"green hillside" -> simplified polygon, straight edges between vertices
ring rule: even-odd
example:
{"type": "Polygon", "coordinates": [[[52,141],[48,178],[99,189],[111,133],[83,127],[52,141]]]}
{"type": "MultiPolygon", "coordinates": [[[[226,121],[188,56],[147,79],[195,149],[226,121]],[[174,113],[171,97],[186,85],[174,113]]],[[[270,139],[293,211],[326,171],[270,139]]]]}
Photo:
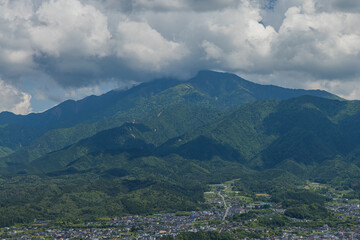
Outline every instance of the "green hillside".
{"type": "Polygon", "coordinates": [[[312,90],[297,90],[257,84],[247,81],[233,74],[208,71],[201,71],[193,78],[187,81],[180,81],[172,79],[160,79],[138,85],[128,90],[114,90],[100,96],[90,96],[78,101],[68,100],[42,113],[34,113],[27,115],[17,115],[7,112],[0,113],[0,146],[7,147],[13,150],[20,150],[24,147],[30,146],[34,149],[34,144],[42,146],[40,138],[45,134],[48,139],[60,137],[59,142],[50,144],[48,149],[42,148],[38,154],[60,149],[65,146],[76,142],[82,138],[88,137],[101,130],[119,126],[125,122],[135,119],[142,119],[146,114],[158,113],[168,106],[176,104],[185,104],[202,108],[211,108],[221,110],[230,109],[245,103],[263,99],[286,99],[306,94],[329,98],[339,98],[334,95],[324,91],[312,90]],[[57,131],[51,131],[55,129],[65,129],[64,133],[57,131]]]}
{"type": "Polygon", "coordinates": [[[169,141],[159,148],[161,154],[176,153],[188,158],[201,159],[206,160],[217,154],[221,156],[221,148],[227,153],[222,155],[224,159],[244,163],[250,167],[265,168],[273,167],[290,158],[299,163],[309,164],[320,163],[325,160],[331,159],[338,155],[345,157],[354,155],[359,147],[357,122],[358,124],[358,113],[354,112],[354,103],[350,102],[326,99],[308,96],[281,101],[262,101],[244,105],[219,121],[169,141]],[[210,151],[203,146],[212,146],[210,151]],[[217,150],[218,149],[220,153],[211,153],[217,150]]]}
{"type": "MultiPolygon", "coordinates": [[[[0,114],[0,207],[0,224],[5,225],[22,222],[30,222],[35,219],[55,219],[63,221],[80,221],[86,219],[95,219],[106,216],[121,216],[127,214],[146,214],[160,212],[186,211],[203,207],[203,192],[207,190],[207,185],[235,179],[234,187],[248,194],[268,192],[280,197],[280,202],[286,202],[287,191],[295,191],[309,180],[348,190],[351,197],[360,196],[360,131],[358,127],[360,118],[360,103],[343,100],[327,92],[286,89],[274,86],[265,86],[249,82],[233,74],[203,71],[188,81],[160,80],[139,85],[127,91],[113,92],[97,97],[90,97],[77,102],[66,102],[44,113],[21,116],[5,113],[0,114]]],[[[287,214],[297,214],[299,206],[294,206],[294,211],[287,214]]]]}

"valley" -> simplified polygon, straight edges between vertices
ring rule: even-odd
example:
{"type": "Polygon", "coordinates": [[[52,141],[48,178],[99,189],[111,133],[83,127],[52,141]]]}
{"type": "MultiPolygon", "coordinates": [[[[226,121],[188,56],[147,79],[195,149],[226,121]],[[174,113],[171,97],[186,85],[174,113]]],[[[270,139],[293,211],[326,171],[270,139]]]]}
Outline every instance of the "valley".
{"type": "MultiPolygon", "coordinates": [[[[205,192],[205,202],[202,210],[194,211],[179,211],[175,213],[161,213],[149,215],[133,215],[120,217],[106,218],[101,220],[78,223],[37,220],[31,224],[3,228],[1,234],[2,239],[64,238],[86,239],[90,238],[111,239],[176,239],[185,234],[219,234],[220,239],[241,239],[245,238],[268,239],[298,239],[302,238],[313,239],[331,239],[356,238],[360,237],[360,200],[351,200],[341,197],[344,191],[337,191],[324,184],[321,190],[317,189],[318,194],[332,197],[327,200],[325,207],[329,213],[328,217],[321,219],[301,219],[290,217],[283,205],[273,199],[271,195],[266,193],[245,195],[237,190],[235,186],[237,179],[220,184],[209,185],[209,192],[205,192]]],[[[302,188],[312,187],[318,184],[310,183],[302,188]]]]}
{"type": "Polygon", "coordinates": [[[58,234],[91,234],[85,236],[97,236],[94,231],[101,235],[174,237],[183,231],[234,236],[280,236],[291,234],[309,236],[315,232],[330,234],[341,230],[345,234],[355,232],[358,226],[356,202],[360,197],[360,103],[356,101],[347,101],[327,92],[316,90],[296,90],[252,83],[233,74],[208,71],[202,71],[189,80],[159,79],[122,91],[112,91],[100,96],[91,96],[79,101],[67,101],[42,113],[19,115],[4,112],[0,114],[0,227],[4,228],[5,237],[40,233],[50,238],[58,234]],[[184,222],[183,227],[175,228],[179,222],[184,222]],[[329,226],[329,231],[322,230],[324,225],[329,226]],[[156,235],[160,231],[165,231],[164,235],[156,235]],[[171,228],[173,235],[166,236],[171,228]]]}
{"type": "Polygon", "coordinates": [[[0,240],[134,239],[139,240],[232,240],[236,239],[277,240],[307,239],[314,240],[360,239],[360,0],[70,0],[0,0],[0,240]]]}

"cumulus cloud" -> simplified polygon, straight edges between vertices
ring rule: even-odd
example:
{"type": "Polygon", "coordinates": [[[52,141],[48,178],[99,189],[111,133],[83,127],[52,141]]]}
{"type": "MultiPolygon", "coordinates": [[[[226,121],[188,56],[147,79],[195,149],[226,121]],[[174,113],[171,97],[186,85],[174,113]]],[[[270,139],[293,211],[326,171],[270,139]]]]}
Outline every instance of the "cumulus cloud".
{"type": "Polygon", "coordinates": [[[117,32],[119,36],[117,42],[116,53],[118,57],[127,59],[133,68],[143,69],[151,71],[159,71],[170,62],[178,60],[187,54],[187,50],[179,43],[165,39],[161,34],[149,26],[149,24],[145,22],[137,22],[124,20],[124,21],[119,23],[117,32]]]}
{"type": "Polygon", "coordinates": [[[216,69],[235,72],[261,82],[277,84],[284,86],[312,88],[319,87],[352,98],[360,98],[360,85],[355,83],[360,80],[360,29],[357,25],[360,20],[360,5],[358,0],[213,0],[206,1],[188,0],[120,0],[33,0],[29,1],[15,0],[0,0],[0,76],[9,86],[16,85],[22,91],[20,82],[35,81],[40,78],[55,82],[51,85],[69,92],[70,96],[84,91],[79,89],[94,89],[98,86],[107,82],[147,81],[156,77],[169,76],[187,77],[202,69],[216,69]]]}
{"type": "Polygon", "coordinates": [[[61,55],[80,55],[85,57],[89,56],[102,57],[108,55],[108,42],[111,37],[111,35],[107,28],[107,17],[92,6],[83,4],[76,0],[64,0],[58,1],[52,0],[42,4],[34,14],[39,23],[29,26],[30,39],[34,45],[35,49],[39,50],[44,53],[57,57],[61,55]]]}
{"type": "Polygon", "coordinates": [[[279,69],[286,67],[292,70],[304,71],[327,79],[352,76],[359,74],[358,68],[354,67],[354,64],[359,64],[360,36],[359,28],[355,27],[355,23],[360,21],[360,15],[348,13],[338,12],[334,14],[323,12],[315,12],[315,2],[311,1],[305,1],[302,5],[289,8],[285,14],[285,18],[278,32],[278,40],[274,48],[276,51],[274,56],[281,61],[282,66],[278,66],[279,69]]]}
{"type": "Polygon", "coordinates": [[[28,2],[2,0],[0,3],[0,75],[6,76],[6,79],[11,79],[17,77],[22,74],[28,74],[33,71],[34,65],[32,56],[34,51],[31,47],[31,43],[28,38],[26,27],[26,22],[32,17],[32,4],[28,2]]]}
{"type": "Polygon", "coordinates": [[[0,79],[0,111],[9,111],[13,112],[17,114],[26,114],[30,112],[32,110],[30,105],[31,95],[27,93],[20,91],[13,86],[10,85],[5,83],[4,81],[0,79]]]}

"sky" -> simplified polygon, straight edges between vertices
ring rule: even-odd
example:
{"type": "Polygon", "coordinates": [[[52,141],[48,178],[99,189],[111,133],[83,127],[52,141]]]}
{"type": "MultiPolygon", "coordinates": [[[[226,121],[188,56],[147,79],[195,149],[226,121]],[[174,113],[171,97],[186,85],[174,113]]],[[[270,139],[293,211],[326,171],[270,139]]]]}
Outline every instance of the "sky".
{"type": "Polygon", "coordinates": [[[200,70],[208,69],[235,73],[248,80],[264,84],[272,84],[291,88],[324,89],[347,99],[360,99],[360,0],[45,0],[0,0],[0,111],[9,111],[19,114],[43,111],[67,99],[79,99],[92,94],[98,95],[115,88],[124,89],[155,78],[169,77],[183,79],[191,78],[200,70]]]}

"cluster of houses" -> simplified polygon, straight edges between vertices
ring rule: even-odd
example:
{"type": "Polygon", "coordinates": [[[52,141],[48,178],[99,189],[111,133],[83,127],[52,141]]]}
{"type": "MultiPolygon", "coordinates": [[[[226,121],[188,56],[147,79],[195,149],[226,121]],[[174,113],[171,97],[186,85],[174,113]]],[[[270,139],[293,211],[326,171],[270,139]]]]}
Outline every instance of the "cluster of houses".
{"type": "MultiPolygon", "coordinates": [[[[38,221],[30,226],[12,227],[3,228],[1,239],[115,239],[139,239],[148,240],[159,239],[165,236],[176,236],[182,232],[212,231],[233,232],[239,229],[247,231],[267,232],[266,228],[246,226],[246,222],[229,221],[234,214],[239,214],[244,213],[252,209],[270,209],[257,216],[265,216],[268,214],[283,214],[285,210],[280,206],[270,202],[244,202],[233,193],[225,186],[219,185],[211,192],[206,193],[207,198],[205,204],[211,208],[200,211],[156,214],[149,216],[134,215],[132,216],[116,217],[106,221],[96,222],[86,222],[80,227],[64,228],[52,226],[45,221],[38,221]]],[[[326,225],[316,229],[312,229],[297,227],[291,227],[277,228],[282,231],[278,236],[264,237],[264,239],[360,239],[360,229],[332,229],[326,225]]],[[[360,220],[360,204],[343,203],[343,204],[328,205],[328,209],[343,216],[351,217],[355,220],[360,220]]],[[[270,196],[262,194],[265,200],[270,196]]],[[[293,221],[303,221],[294,218],[293,221]]],[[[257,219],[252,219],[248,221],[254,221],[257,219]]]]}

